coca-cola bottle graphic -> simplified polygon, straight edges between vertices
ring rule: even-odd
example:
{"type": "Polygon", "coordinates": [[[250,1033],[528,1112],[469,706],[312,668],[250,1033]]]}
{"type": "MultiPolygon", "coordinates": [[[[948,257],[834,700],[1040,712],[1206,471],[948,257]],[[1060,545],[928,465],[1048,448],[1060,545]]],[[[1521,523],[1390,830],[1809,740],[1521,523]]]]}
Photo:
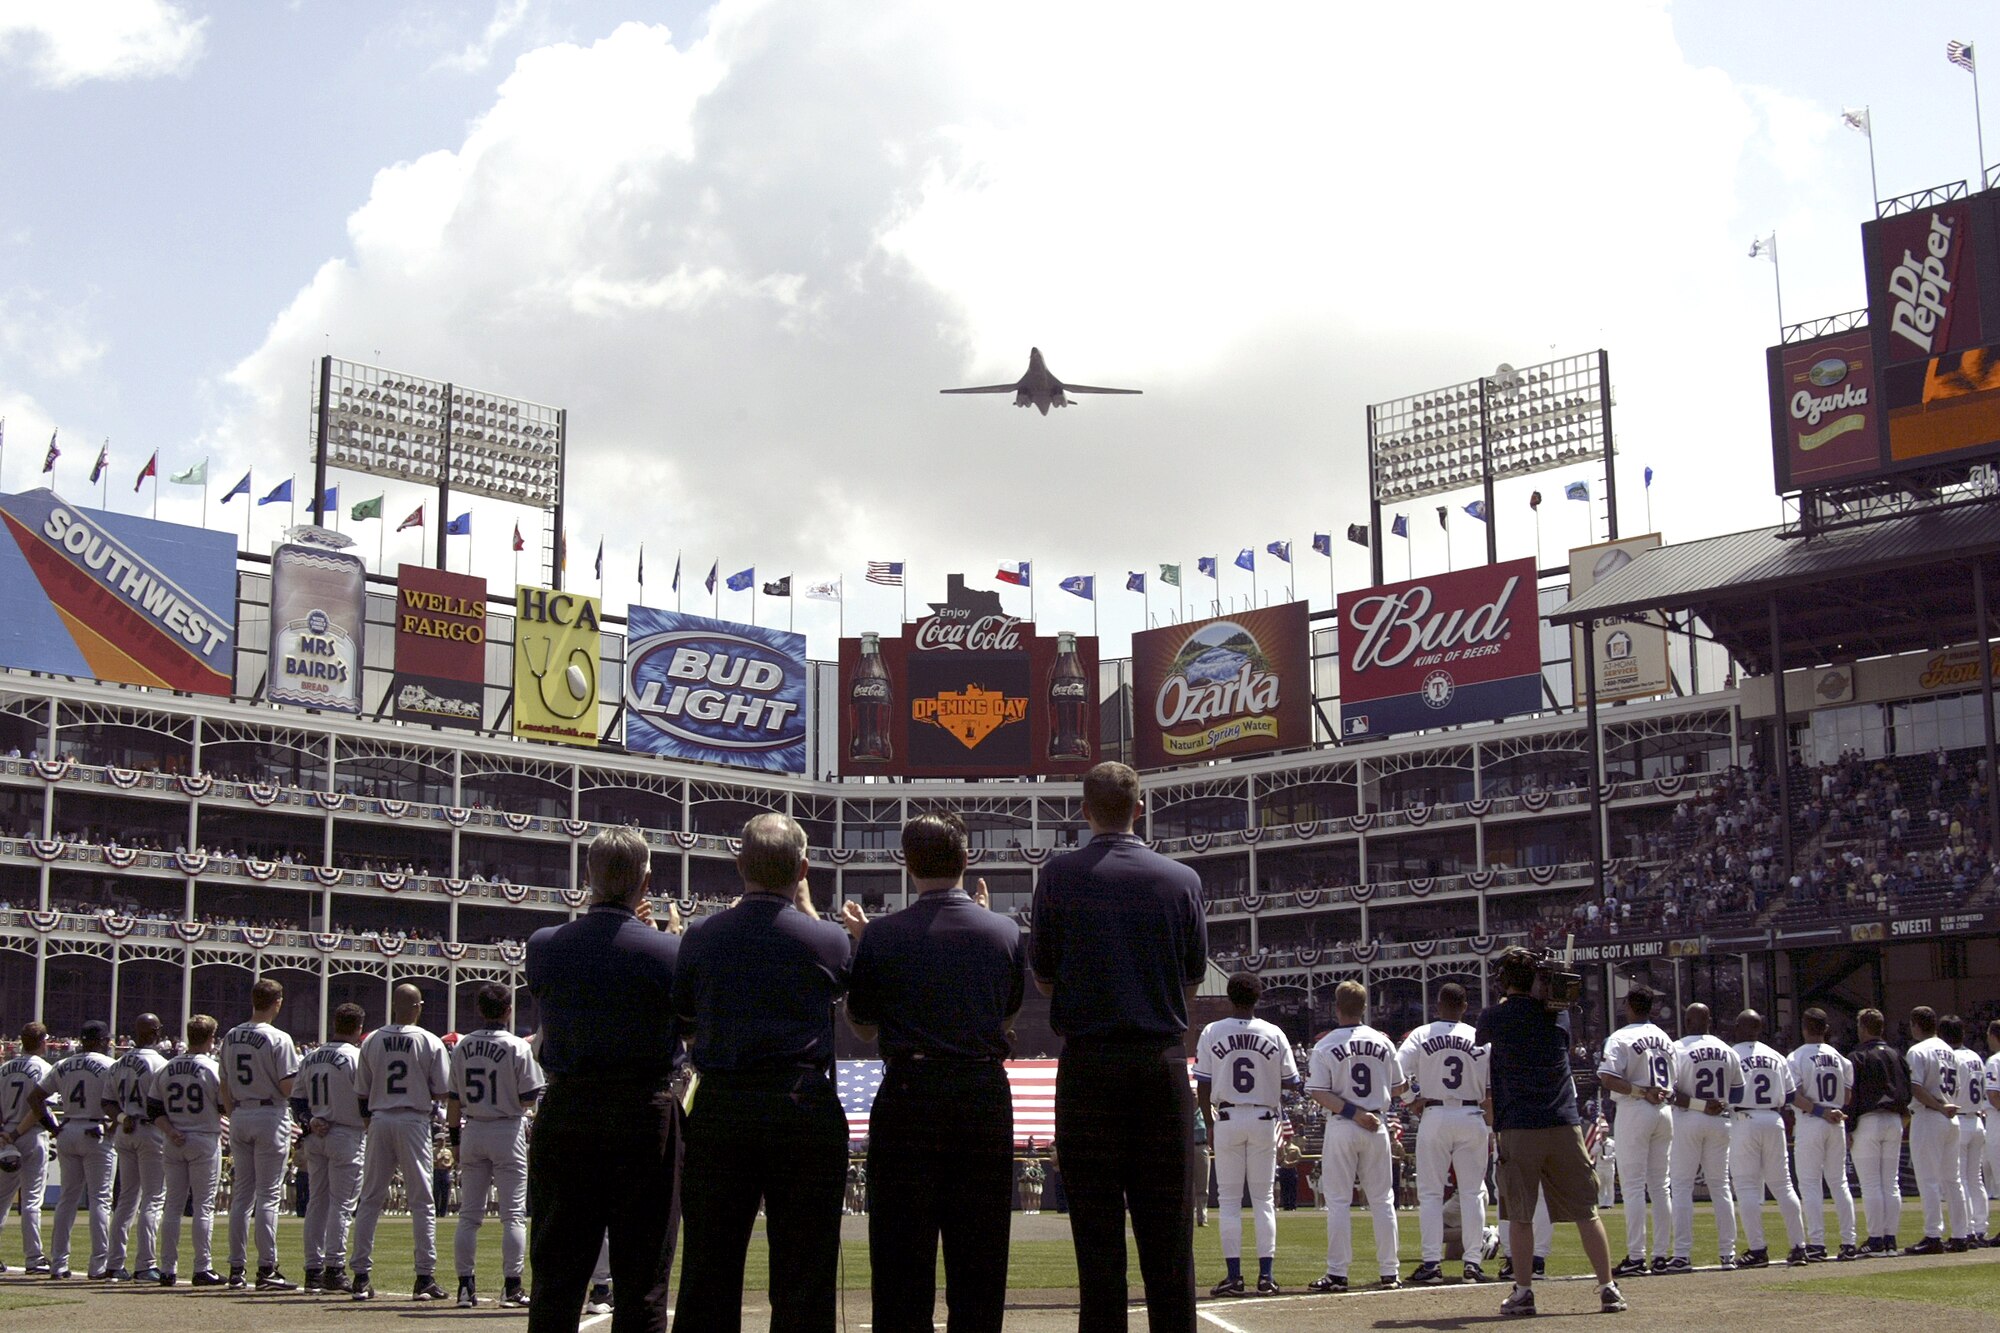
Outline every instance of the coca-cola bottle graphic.
{"type": "Polygon", "coordinates": [[[1077,652],[1076,635],[1071,632],[1059,632],[1056,658],[1049,676],[1049,701],[1051,712],[1049,759],[1088,760],[1092,753],[1087,724],[1090,685],[1077,652]]]}
{"type": "Polygon", "coordinates": [[[860,657],[850,686],[850,760],[885,762],[894,759],[890,736],[890,721],[893,696],[890,678],[881,656],[879,634],[865,631],[861,634],[860,657]]]}

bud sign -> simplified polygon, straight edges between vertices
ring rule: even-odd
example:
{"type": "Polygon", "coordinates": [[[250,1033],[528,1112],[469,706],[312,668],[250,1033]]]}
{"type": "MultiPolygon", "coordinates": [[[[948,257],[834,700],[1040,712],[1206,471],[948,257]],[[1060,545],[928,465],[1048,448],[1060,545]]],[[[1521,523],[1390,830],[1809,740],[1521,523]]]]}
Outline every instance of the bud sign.
{"type": "Polygon", "coordinates": [[[1338,601],[1342,736],[1356,738],[1495,719],[1535,710],[1541,703],[1541,657],[1535,561],[1527,558],[1342,594],[1338,601]]]}
{"type": "Polygon", "coordinates": [[[625,682],[626,744],[633,751],[779,773],[806,772],[806,700],[808,681],[804,636],[781,630],[729,623],[677,612],[634,606],[630,608],[625,682]]]}

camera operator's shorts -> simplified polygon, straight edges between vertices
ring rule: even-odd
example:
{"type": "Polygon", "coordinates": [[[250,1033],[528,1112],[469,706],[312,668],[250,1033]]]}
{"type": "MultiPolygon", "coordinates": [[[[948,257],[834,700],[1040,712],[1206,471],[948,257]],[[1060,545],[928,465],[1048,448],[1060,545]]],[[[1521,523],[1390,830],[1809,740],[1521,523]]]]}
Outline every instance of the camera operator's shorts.
{"type": "Polygon", "coordinates": [[[1545,1199],[1552,1222],[1587,1222],[1597,1215],[1598,1184],[1579,1126],[1560,1125],[1545,1128],[1505,1129],[1498,1132],[1497,1184],[1503,1216],[1513,1220],[1533,1218],[1538,1189],[1545,1199]]]}

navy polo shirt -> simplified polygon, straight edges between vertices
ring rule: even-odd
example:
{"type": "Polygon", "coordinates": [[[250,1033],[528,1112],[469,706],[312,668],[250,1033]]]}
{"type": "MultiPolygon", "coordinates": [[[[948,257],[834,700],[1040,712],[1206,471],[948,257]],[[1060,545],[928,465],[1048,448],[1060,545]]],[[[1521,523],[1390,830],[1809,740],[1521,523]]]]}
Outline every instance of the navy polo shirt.
{"type": "Polygon", "coordinates": [[[833,1006],[847,989],[850,964],[850,940],[843,927],[799,912],[787,897],[751,891],[733,907],[695,923],[683,938],[673,989],[673,1012],[692,1033],[690,1059],[704,1073],[787,1065],[831,1065],[834,1058],[833,1006]]]}
{"type": "Polygon", "coordinates": [[[525,967],[527,985],[540,1008],[542,1037],[540,1063],[551,1079],[584,1079],[662,1086],[671,1080],[681,1043],[669,1017],[680,939],[639,921],[629,908],[600,902],[576,920],[534,932],[527,945],[525,967]]]}
{"type": "Polygon", "coordinates": [[[1489,1086],[1493,1101],[1494,1123],[1497,1130],[1542,1128],[1581,1124],[1570,1063],[1571,1030],[1568,1012],[1551,1014],[1539,1000],[1516,994],[1483,1011],[1476,1025],[1476,1043],[1491,1047],[1489,1086]]]}
{"type": "Polygon", "coordinates": [[[1192,869],[1153,852],[1131,833],[1097,835],[1084,849],[1048,861],[1033,901],[1033,966],[1038,978],[1053,983],[1052,1028],[1066,1038],[1177,1041],[1188,1026],[1185,989],[1202,981],[1206,973],[1206,926],[1198,877],[1192,869]]]}
{"type": "Polygon", "coordinates": [[[869,923],[856,949],[847,1004],[852,1021],[878,1027],[881,1053],[886,1058],[920,1054],[931,1057],[1004,1060],[1011,1052],[1006,1023],[1022,1006],[1025,986],[1026,952],[1018,924],[977,904],[960,888],[927,892],[905,909],[869,923]]]}

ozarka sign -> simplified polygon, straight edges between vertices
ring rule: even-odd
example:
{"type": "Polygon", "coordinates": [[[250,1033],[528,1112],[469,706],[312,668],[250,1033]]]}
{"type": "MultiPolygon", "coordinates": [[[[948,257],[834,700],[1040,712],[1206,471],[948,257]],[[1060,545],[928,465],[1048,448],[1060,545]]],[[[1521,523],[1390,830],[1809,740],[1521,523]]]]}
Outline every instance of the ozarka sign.
{"type": "Polygon", "coordinates": [[[1496,719],[1535,710],[1541,703],[1541,661],[1535,561],[1524,559],[1376,587],[1340,596],[1338,603],[1342,735],[1353,738],[1496,719]]]}

